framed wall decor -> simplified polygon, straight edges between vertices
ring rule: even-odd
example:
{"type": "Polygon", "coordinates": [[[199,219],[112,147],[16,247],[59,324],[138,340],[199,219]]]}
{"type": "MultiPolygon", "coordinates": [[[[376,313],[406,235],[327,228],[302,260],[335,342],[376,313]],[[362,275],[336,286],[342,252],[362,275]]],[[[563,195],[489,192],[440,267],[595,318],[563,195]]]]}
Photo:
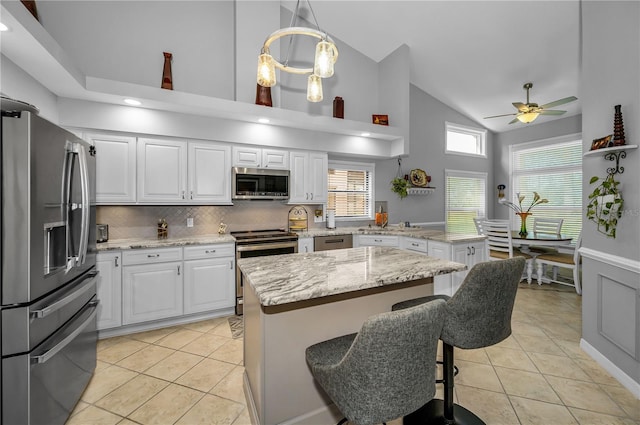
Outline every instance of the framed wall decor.
{"type": "Polygon", "coordinates": [[[389,115],[372,115],[372,120],[373,124],[384,125],[389,125],[388,116],[389,115]]]}
{"type": "Polygon", "coordinates": [[[592,140],[592,144],[590,150],[595,150],[604,148],[609,147],[612,142],[613,138],[613,135],[609,135],[604,137],[592,140]]]}

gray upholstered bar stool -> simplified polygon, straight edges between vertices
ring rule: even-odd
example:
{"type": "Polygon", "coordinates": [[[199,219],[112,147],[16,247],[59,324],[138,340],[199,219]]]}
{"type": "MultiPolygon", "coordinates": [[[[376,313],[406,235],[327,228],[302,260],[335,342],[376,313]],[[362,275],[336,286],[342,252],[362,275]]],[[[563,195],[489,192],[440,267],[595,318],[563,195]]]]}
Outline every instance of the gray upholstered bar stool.
{"type": "Polygon", "coordinates": [[[328,395],[345,417],[338,424],[348,421],[360,425],[377,424],[401,417],[416,410],[435,395],[435,364],[438,340],[443,326],[445,301],[441,300],[400,311],[380,313],[367,319],[358,333],[339,337],[312,345],[306,349],[306,360],[316,381],[328,395]]]}
{"type": "MultiPolygon", "coordinates": [[[[454,347],[465,349],[475,349],[491,346],[507,338],[511,333],[511,317],[518,285],[525,267],[525,259],[520,256],[508,259],[478,263],[472,268],[458,290],[445,304],[445,320],[440,338],[443,342],[443,368],[444,400],[434,399],[429,401],[420,409],[404,418],[404,424],[485,424],[480,418],[464,407],[454,404],[453,399],[454,377],[454,347]]],[[[435,300],[449,297],[439,295],[410,300],[392,305],[392,310],[397,311],[425,303],[429,304],[435,300]]]]}

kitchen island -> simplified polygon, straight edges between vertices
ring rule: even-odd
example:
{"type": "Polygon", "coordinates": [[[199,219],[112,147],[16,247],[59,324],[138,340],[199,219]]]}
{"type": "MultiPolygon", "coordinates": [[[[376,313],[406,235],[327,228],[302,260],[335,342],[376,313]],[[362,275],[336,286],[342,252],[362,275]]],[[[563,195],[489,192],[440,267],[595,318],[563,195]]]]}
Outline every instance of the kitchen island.
{"type": "Polygon", "coordinates": [[[357,332],[368,317],[374,314],[391,310],[394,303],[408,299],[433,294],[433,277],[466,269],[465,265],[389,247],[363,247],[359,248],[243,259],[237,262],[244,276],[245,291],[244,302],[244,389],[253,424],[305,423],[324,424],[336,423],[342,416],[313,379],[305,360],[305,349],[312,344],[342,335],[357,332]]]}

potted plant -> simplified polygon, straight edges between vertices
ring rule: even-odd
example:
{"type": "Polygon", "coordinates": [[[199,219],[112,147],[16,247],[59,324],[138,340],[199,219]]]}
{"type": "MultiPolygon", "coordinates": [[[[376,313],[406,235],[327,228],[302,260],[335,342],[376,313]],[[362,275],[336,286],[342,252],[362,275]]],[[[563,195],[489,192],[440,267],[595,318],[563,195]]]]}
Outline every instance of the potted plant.
{"type": "Polygon", "coordinates": [[[615,238],[618,219],[622,216],[623,199],[620,191],[618,187],[620,183],[614,179],[614,174],[608,174],[606,178],[602,179],[596,176],[590,178],[590,185],[602,181],[588,196],[589,202],[587,206],[587,210],[586,217],[598,225],[598,231],[608,236],[615,238]]]}
{"type": "Polygon", "coordinates": [[[400,199],[402,199],[408,195],[408,189],[410,185],[409,181],[403,178],[397,177],[391,181],[391,190],[399,195],[400,199]]]}

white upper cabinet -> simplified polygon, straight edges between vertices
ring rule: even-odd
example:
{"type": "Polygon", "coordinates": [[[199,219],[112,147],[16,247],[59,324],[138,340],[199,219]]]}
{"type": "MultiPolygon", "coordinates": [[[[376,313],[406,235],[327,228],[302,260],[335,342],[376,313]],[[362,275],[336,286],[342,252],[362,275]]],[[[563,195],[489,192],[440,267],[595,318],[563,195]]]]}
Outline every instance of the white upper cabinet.
{"type": "Polygon", "coordinates": [[[289,169],[289,152],[285,150],[275,149],[265,149],[249,147],[241,147],[234,146],[232,150],[233,152],[233,167],[260,168],[289,169]]]}
{"type": "Polygon", "coordinates": [[[91,133],[87,133],[83,136],[96,147],[96,204],[127,204],[136,202],[136,138],[132,137],[91,133]]]}
{"type": "Polygon", "coordinates": [[[189,142],[188,147],[188,173],[189,201],[215,203],[231,203],[231,185],[230,181],[231,177],[230,167],[231,155],[231,148],[227,145],[223,145],[211,143],[203,143],[189,142]]]}
{"type": "Polygon", "coordinates": [[[166,203],[175,204],[190,203],[231,204],[230,182],[231,174],[230,168],[231,150],[229,146],[213,143],[173,141],[150,139],[138,139],[138,203],[166,203]]]}
{"type": "Polygon", "coordinates": [[[290,153],[290,196],[289,203],[305,203],[310,204],[323,203],[327,201],[328,157],[327,153],[317,152],[311,152],[295,151],[290,153]]]}

